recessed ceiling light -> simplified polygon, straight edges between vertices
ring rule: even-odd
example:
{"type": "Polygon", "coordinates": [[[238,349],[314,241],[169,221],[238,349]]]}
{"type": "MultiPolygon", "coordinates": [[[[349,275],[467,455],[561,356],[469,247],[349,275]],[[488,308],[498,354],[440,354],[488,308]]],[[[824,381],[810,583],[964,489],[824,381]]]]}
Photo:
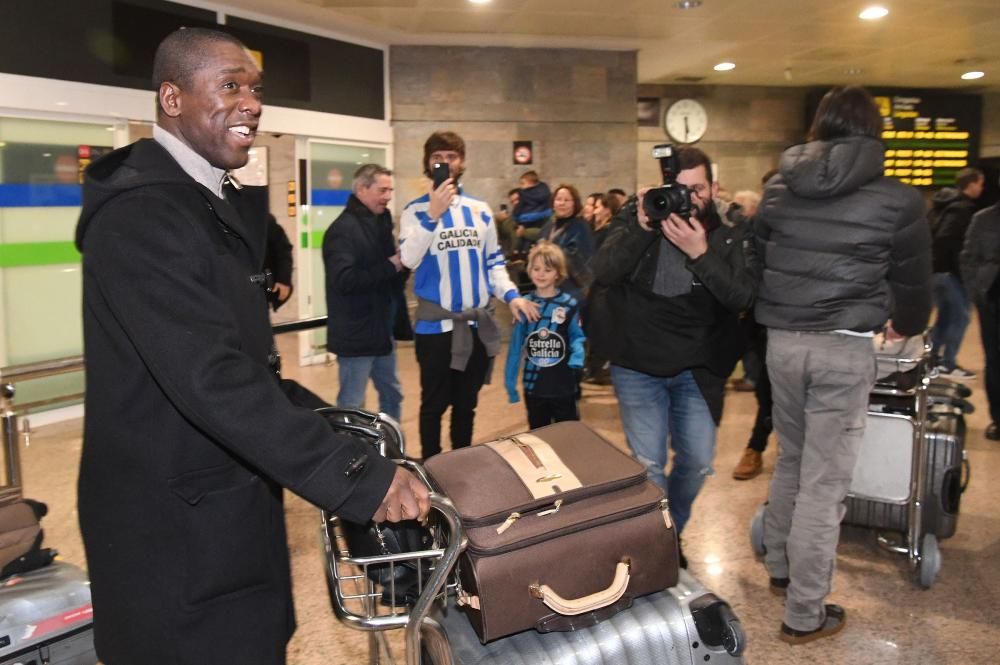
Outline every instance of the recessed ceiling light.
{"type": "Polygon", "coordinates": [[[845,70],[846,75],[855,76],[859,75],[864,72],[862,68],[849,68],[845,70]]]}
{"type": "Polygon", "coordinates": [[[59,101],[55,102],[56,107],[57,106],[64,107],[68,105],[68,102],[64,101],[59,101]]]}
{"type": "Polygon", "coordinates": [[[468,1],[474,4],[487,4],[493,0],[470,0],[468,1]]]}
{"type": "Polygon", "coordinates": [[[676,3],[676,7],[683,10],[692,9],[696,8],[702,5],[702,0],[681,0],[676,3]]]}
{"type": "Polygon", "coordinates": [[[961,75],[961,78],[965,80],[973,80],[985,77],[985,73],[981,71],[970,71],[961,75]]]}
{"type": "Polygon", "coordinates": [[[859,15],[859,18],[866,20],[875,20],[883,18],[889,14],[889,10],[881,6],[876,5],[865,8],[859,15]]]}
{"type": "Polygon", "coordinates": [[[735,69],[736,66],[735,63],[729,62],[722,62],[716,65],[712,68],[716,71],[729,71],[735,69]]]}

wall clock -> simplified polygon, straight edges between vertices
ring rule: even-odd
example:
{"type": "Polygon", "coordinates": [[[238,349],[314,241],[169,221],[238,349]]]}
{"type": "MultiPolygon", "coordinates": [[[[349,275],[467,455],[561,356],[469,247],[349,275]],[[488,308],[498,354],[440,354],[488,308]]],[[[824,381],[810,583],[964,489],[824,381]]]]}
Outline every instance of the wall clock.
{"type": "Polygon", "coordinates": [[[701,139],[707,130],[707,113],[702,104],[693,99],[681,99],[672,104],[664,114],[663,123],[664,130],[671,139],[683,144],[693,143],[701,139]]]}

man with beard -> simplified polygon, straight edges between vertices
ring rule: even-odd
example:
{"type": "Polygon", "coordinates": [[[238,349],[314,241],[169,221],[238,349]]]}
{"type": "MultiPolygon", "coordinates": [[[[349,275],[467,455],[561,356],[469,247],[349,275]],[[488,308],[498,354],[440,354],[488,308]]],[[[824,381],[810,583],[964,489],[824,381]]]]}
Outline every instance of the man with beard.
{"type": "Polygon", "coordinates": [[[711,163],[704,151],[689,147],[679,150],[677,183],[691,189],[692,216],[688,220],[674,214],[659,222],[650,221],[641,203],[645,188],[620,211],[593,264],[599,292],[594,303],[591,335],[596,351],[611,360],[611,375],[628,444],[635,456],[646,465],[648,476],[665,490],[678,533],[682,531],[691,514],[691,506],[713,465],[717,427],[721,418],[725,382],[742,352],[739,313],[751,306],[756,286],[750,226],[728,216],[729,208],[713,199],[719,185],[712,180],[711,163]],[[670,475],[663,474],[668,460],[668,445],[674,452],[670,475]]]}
{"type": "Polygon", "coordinates": [[[409,203],[402,213],[400,243],[402,264],[415,271],[415,293],[419,299],[414,329],[416,354],[421,374],[421,398],[419,426],[423,458],[441,452],[441,417],[451,407],[451,444],[454,449],[470,445],[479,390],[488,379],[492,361],[499,351],[500,338],[493,312],[492,297],[504,300],[515,317],[538,320],[538,307],[521,297],[508,275],[493,216],[487,204],[468,195],[457,183],[464,172],[465,144],[459,135],[449,131],[433,133],[424,144],[423,171],[430,178],[434,164],[448,164],[450,177],[423,196],[409,203]]]}

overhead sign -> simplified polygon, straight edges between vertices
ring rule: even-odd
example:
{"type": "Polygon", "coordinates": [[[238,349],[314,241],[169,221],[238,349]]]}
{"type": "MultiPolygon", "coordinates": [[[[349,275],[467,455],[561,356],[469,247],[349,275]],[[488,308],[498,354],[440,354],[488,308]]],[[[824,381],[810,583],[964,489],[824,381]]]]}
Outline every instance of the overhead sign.
{"type": "Polygon", "coordinates": [[[981,131],[981,100],[980,96],[923,91],[884,91],[872,90],[884,121],[882,137],[886,144],[885,175],[895,177],[906,183],[916,186],[954,186],[956,173],[963,168],[977,164],[981,131]]]}

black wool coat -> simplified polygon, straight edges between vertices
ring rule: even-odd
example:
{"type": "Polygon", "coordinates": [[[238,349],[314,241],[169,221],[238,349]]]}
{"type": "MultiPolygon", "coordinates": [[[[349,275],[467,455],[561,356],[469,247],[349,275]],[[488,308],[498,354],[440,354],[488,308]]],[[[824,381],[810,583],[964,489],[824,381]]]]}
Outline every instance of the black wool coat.
{"type": "Polygon", "coordinates": [[[323,253],[328,317],[327,332],[327,349],[343,357],[381,356],[393,351],[393,326],[402,300],[407,271],[398,272],[388,258],[396,252],[391,215],[387,211],[377,216],[352,194],[343,211],[325,232],[323,244],[323,253]]]}
{"type": "Polygon", "coordinates": [[[369,451],[351,437],[335,434],[321,417],[289,400],[301,390],[294,382],[279,380],[269,365],[274,347],[260,275],[263,262],[264,228],[240,218],[238,191],[221,200],[189,177],[157,142],[143,139],[96,162],[87,169],[77,243],[83,254],[83,307],[86,368],[86,420],[78,490],[79,516],[92,586],[97,654],[107,665],[201,665],[205,663],[282,664],[294,622],[281,486],[352,520],[368,520],[382,499],[395,471],[392,464],[372,454],[366,464],[352,464],[369,451]]]}

